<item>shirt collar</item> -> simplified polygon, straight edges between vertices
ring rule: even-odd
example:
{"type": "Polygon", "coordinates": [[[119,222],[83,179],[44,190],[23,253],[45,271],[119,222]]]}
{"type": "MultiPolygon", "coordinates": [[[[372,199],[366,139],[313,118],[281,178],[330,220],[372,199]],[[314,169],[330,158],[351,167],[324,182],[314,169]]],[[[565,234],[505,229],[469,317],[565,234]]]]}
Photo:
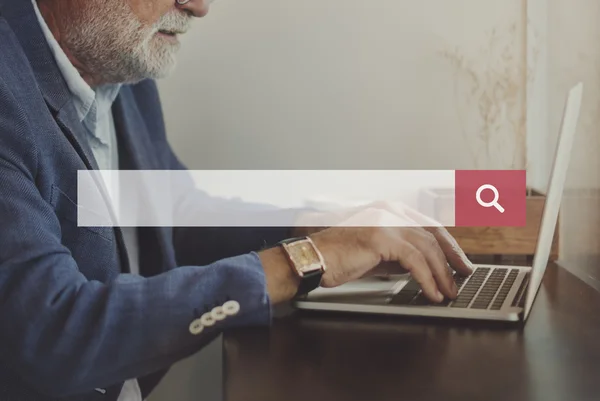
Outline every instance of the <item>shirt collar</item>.
{"type": "MultiPolygon", "coordinates": [[[[73,97],[74,104],[81,122],[88,120],[91,116],[93,126],[95,127],[95,120],[109,111],[120,90],[121,84],[104,85],[93,90],[85,81],[70,61],[58,43],[49,29],[39,10],[36,0],[31,0],[33,4],[40,25],[59,68],[73,97]]],[[[91,133],[95,135],[94,129],[91,133]]]]}

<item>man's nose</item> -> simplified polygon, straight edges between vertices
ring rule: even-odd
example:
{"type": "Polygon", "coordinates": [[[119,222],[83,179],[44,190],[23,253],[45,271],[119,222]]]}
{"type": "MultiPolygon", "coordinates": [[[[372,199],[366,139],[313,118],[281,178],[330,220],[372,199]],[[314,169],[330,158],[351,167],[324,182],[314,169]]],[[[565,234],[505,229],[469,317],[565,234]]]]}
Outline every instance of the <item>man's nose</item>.
{"type": "Polygon", "coordinates": [[[203,17],[208,14],[209,8],[210,3],[215,0],[176,0],[176,5],[182,10],[186,11],[190,13],[195,17],[203,17]]]}

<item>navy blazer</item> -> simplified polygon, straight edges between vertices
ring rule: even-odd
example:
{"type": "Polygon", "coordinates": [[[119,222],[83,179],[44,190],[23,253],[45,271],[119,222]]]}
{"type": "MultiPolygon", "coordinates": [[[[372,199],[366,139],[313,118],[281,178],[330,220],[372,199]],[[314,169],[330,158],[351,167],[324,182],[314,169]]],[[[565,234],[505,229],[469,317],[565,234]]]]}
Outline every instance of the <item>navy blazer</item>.
{"type": "MultiPolygon", "coordinates": [[[[79,400],[116,400],[126,379],[138,378],[145,398],[172,364],[196,352],[228,328],[244,325],[263,325],[271,323],[271,307],[263,271],[256,250],[284,238],[289,230],[274,228],[139,228],[140,276],[130,274],[121,230],[109,227],[77,227],[77,170],[98,169],[71,100],[71,96],[47,44],[29,0],[0,0],[0,399],[4,401],[79,400]],[[189,325],[205,313],[229,300],[236,300],[240,306],[239,312],[194,335],[189,325]]],[[[148,80],[137,84],[123,86],[113,107],[118,134],[121,169],[184,169],[167,142],[159,98],[155,82],[148,80]]]]}

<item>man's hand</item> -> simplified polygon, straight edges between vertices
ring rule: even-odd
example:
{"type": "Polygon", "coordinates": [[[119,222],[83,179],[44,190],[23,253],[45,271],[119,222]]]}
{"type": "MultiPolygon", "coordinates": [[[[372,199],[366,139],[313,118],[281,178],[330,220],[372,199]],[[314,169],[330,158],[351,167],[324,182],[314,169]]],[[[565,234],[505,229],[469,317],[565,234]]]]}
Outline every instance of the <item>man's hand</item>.
{"type": "MultiPolygon", "coordinates": [[[[309,235],[324,257],[327,268],[321,283],[321,287],[335,287],[370,274],[391,273],[408,271],[421,286],[425,295],[434,302],[441,302],[446,297],[453,299],[457,296],[457,289],[452,278],[450,268],[463,275],[471,275],[472,265],[451,235],[442,227],[423,228],[419,227],[332,227],[309,235]]],[[[273,303],[289,300],[293,297],[300,280],[295,277],[281,249],[274,248],[260,253],[266,271],[268,291],[273,303]]]]}
{"type": "Polygon", "coordinates": [[[310,236],[323,255],[328,268],[322,279],[321,287],[335,287],[369,274],[390,273],[409,272],[421,286],[425,295],[434,302],[441,302],[446,297],[453,299],[457,296],[457,289],[451,274],[450,267],[463,275],[470,275],[473,267],[454,239],[444,228],[396,227],[376,227],[370,228],[358,227],[356,228],[331,228],[310,236]]]}

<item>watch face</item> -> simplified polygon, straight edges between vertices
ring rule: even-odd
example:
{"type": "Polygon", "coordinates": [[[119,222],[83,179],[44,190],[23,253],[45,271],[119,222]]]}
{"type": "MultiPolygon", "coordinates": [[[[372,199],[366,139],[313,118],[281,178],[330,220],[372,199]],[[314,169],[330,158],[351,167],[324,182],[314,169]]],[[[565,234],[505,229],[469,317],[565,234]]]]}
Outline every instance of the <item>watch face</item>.
{"type": "Polygon", "coordinates": [[[322,268],[319,256],[309,241],[298,241],[287,246],[289,256],[292,261],[300,273],[306,273],[314,270],[318,270],[322,268]]]}

